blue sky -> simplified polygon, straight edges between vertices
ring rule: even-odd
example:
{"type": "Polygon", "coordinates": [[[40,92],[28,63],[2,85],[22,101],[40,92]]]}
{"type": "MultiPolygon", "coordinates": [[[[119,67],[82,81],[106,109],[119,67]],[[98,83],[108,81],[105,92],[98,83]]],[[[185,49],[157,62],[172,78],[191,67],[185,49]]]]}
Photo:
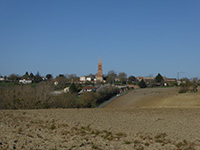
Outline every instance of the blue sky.
{"type": "Polygon", "coordinates": [[[200,0],[169,0],[165,1],[157,0],[98,0],[34,0],[5,0],[0,2],[0,75],[8,75],[12,73],[23,75],[26,71],[36,73],[39,71],[41,75],[45,75],[49,72],[55,76],[59,74],[70,74],[74,73],[79,76],[97,72],[97,65],[100,56],[102,59],[104,75],[110,70],[114,70],[118,73],[125,72],[129,75],[140,76],[156,75],[159,73],[168,77],[177,77],[177,71],[187,72],[179,76],[184,77],[200,77],[200,71],[199,67],[200,61],[200,0]]]}

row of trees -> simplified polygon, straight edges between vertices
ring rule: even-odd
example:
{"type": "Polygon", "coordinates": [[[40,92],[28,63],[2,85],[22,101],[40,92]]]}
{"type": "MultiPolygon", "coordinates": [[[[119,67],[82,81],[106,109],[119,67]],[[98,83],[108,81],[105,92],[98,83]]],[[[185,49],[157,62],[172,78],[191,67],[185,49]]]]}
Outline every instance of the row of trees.
{"type": "MultiPolygon", "coordinates": [[[[20,79],[28,79],[32,80],[33,83],[38,83],[44,80],[50,81],[52,80],[57,81],[58,84],[56,85],[55,89],[57,90],[62,89],[68,86],[73,82],[79,82],[79,76],[78,78],[76,74],[63,75],[62,73],[54,78],[53,77],[51,74],[48,74],[44,77],[42,77],[37,71],[37,74],[30,73],[30,75],[27,71],[23,76],[20,76],[15,74],[11,74],[8,78],[8,80],[13,82],[17,84],[20,79]]],[[[120,72],[118,75],[115,71],[111,70],[112,71],[109,71],[107,75],[104,76],[104,79],[108,82],[106,83],[113,84],[121,85],[130,84],[138,85],[142,88],[148,87],[147,86],[144,80],[139,82],[137,78],[134,76],[129,76],[127,79],[127,74],[124,72],[120,72]]],[[[155,82],[158,83],[163,83],[164,79],[163,78],[160,74],[158,74],[155,79],[155,82]]],[[[94,85],[94,83],[88,82],[84,83],[87,85],[91,84],[94,85]]],[[[90,76],[95,77],[95,75],[90,74],[90,76]]]]}
{"type": "Polygon", "coordinates": [[[16,74],[12,74],[7,77],[5,75],[4,79],[7,80],[11,81],[15,83],[19,83],[17,82],[21,79],[29,79],[33,81],[33,83],[38,83],[44,80],[42,76],[41,76],[39,72],[38,71],[35,75],[32,73],[28,74],[30,73],[27,72],[22,76],[16,74]]]}
{"type": "MultiPolygon", "coordinates": [[[[112,70],[113,71],[109,71],[107,76],[106,77],[107,84],[108,83],[112,84],[116,83],[115,79],[118,78],[120,82],[120,84],[128,84],[126,83],[131,84],[135,84],[135,85],[139,84],[139,80],[134,76],[129,76],[127,79],[127,74],[123,72],[119,73],[118,75],[112,70]]],[[[164,80],[161,74],[159,73],[155,78],[155,83],[164,83],[164,80]]],[[[144,80],[141,82],[145,82],[144,80]]]]}
{"type": "MultiPolygon", "coordinates": [[[[153,79],[151,85],[148,85],[152,87],[159,85],[160,86],[164,84],[164,79],[160,73],[157,73],[159,74],[155,77],[154,81],[153,79]]],[[[140,88],[144,88],[148,87],[147,83],[142,79],[138,84],[140,88]]]]}
{"type": "MultiPolygon", "coordinates": [[[[45,76],[41,76],[39,72],[38,72],[34,75],[31,71],[30,75],[27,71],[25,74],[21,76],[13,73],[14,74],[12,74],[7,77],[8,76],[4,76],[4,79],[7,79],[12,81],[16,81],[22,79],[27,79],[36,80],[38,82],[43,80],[41,79],[49,80],[53,79],[53,75],[52,74],[48,74],[45,76]]],[[[62,75],[64,74],[59,74],[56,78],[60,77],[64,77],[68,79],[73,79],[75,80],[80,79],[75,75],[77,74],[70,74],[62,75]]]]}
{"type": "Polygon", "coordinates": [[[18,85],[1,88],[0,93],[0,109],[33,109],[54,108],[86,108],[95,107],[106,100],[107,100],[115,95],[119,92],[118,88],[112,87],[107,87],[103,89],[98,92],[87,92],[81,95],[82,96],[77,96],[77,85],[73,84],[70,85],[70,92],[68,93],[63,93],[59,95],[55,95],[52,93],[54,89],[53,85],[49,82],[40,82],[40,83],[35,86],[36,87],[32,87],[29,85],[18,85]]]}

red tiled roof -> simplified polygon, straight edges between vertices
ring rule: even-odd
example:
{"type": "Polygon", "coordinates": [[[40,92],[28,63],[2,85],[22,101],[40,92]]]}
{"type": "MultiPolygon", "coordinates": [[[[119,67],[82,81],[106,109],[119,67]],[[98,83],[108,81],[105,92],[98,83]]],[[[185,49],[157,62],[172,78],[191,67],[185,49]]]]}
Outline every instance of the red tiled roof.
{"type": "Polygon", "coordinates": [[[96,87],[83,87],[83,89],[96,89],[96,87]]]}

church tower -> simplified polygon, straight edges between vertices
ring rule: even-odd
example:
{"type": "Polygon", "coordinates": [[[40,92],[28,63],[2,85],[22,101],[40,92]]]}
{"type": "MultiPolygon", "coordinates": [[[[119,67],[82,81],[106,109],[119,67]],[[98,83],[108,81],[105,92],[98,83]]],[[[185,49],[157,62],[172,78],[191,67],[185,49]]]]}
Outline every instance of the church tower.
{"type": "Polygon", "coordinates": [[[102,66],[101,57],[99,58],[98,69],[98,73],[96,75],[96,81],[98,81],[102,82],[103,80],[103,75],[102,66]]]}

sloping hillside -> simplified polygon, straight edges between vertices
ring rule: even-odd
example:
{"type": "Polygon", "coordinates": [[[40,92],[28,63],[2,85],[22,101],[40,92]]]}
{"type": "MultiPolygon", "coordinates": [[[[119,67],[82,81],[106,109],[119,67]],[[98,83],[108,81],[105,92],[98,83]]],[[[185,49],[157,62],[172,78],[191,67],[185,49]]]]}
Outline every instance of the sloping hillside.
{"type": "Polygon", "coordinates": [[[178,93],[179,89],[177,88],[147,88],[145,89],[140,89],[134,90],[125,95],[122,96],[116,99],[104,107],[107,108],[154,108],[200,108],[200,92],[194,93],[188,93],[180,94],[178,93]]]}

